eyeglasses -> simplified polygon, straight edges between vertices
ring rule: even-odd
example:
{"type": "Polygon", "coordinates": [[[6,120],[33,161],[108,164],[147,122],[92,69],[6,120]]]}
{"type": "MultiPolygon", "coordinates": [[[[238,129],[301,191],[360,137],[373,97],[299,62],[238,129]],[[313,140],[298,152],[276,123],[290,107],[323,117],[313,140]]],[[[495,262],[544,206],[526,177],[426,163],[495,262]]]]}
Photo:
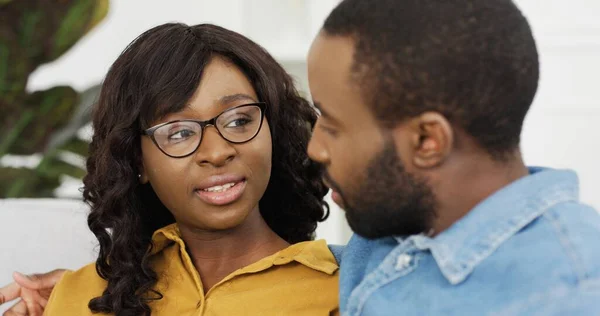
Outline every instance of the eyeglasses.
{"type": "Polygon", "coordinates": [[[227,110],[221,113],[217,116],[207,121],[191,120],[178,120],[160,124],[152,127],[142,132],[145,135],[150,136],[157,147],[166,155],[173,158],[181,158],[186,157],[194,153],[199,147],[201,142],[204,129],[209,126],[214,126],[222,138],[234,144],[239,144],[247,142],[253,139],[259,132],[262,126],[264,115],[266,108],[266,103],[262,102],[245,104],[227,110]]]}

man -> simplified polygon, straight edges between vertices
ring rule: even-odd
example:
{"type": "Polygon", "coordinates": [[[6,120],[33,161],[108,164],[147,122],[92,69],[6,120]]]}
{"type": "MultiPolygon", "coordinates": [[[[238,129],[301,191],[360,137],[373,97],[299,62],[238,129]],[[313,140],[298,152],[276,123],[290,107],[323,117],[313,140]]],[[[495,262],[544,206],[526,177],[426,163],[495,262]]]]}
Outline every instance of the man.
{"type": "MultiPolygon", "coordinates": [[[[341,265],[340,303],[342,315],[532,315],[587,315],[600,313],[600,219],[596,211],[579,203],[576,175],[572,172],[526,167],[519,152],[519,139],[524,118],[536,93],[538,78],[538,55],[528,23],[511,0],[345,0],[332,12],[310,50],[308,62],[311,93],[321,114],[308,150],[313,159],[322,163],[326,169],[325,181],[332,187],[334,200],[344,207],[349,224],[356,233],[346,248],[341,265]]],[[[34,288],[27,280],[19,279],[23,287],[34,288]]]]}
{"type": "Polygon", "coordinates": [[[308,149],[310,157],[326,166],[325,182],[334,190],[333,199],[345,209],[348,222],[356,234],[345,249],[340,272],[340,307],[343,315],[583,315],[600,314],[600,217],[595,210],[578,202],[578,179],[573,172],[526,167],[518,147],[523,122],[537,90],[539,70],[536,46],[528,22],[511,0],[345,0],[331,13],[311,48],[308,59],[309,82],[312,96],[321,113],[308,149]]]}

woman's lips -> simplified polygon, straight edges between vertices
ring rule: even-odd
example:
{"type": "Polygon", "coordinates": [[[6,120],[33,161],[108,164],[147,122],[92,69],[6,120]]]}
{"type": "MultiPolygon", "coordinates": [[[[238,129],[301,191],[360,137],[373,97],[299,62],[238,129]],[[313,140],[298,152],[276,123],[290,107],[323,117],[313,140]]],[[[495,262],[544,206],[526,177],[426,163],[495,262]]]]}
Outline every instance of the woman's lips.
{"type": "Polygon", "coordinates": [[[222,205],[226,205],[234,202],[238,200],[242,195],[246,187],[247,181],[244,179],[240,181],[224,183],[208,187],[201,189],[196,189],[195,194],[203,201],[208,204],[219,206],[222,205]]]}

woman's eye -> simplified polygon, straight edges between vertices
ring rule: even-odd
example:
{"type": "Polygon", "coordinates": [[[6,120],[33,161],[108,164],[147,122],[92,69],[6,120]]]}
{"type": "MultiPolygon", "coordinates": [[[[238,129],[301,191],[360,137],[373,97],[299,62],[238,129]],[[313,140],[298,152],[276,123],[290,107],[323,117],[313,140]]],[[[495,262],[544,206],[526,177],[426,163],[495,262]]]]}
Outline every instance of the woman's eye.
{"type": "Polygon", "coordinates": [[[170,139],[168,140],[179,140],[188,138],[194,135],[195,134],[193,131],[183,129],[185,130],[180,130],[170,134],[168,138],[170,139]]]}
{"type": "Polygon", "coordinates": [[[236,119],[227,124],[226,127],[240,127],[248,124],[252,121],[250,119],[246,118],[239,118],[237,119],[236,119]]]}

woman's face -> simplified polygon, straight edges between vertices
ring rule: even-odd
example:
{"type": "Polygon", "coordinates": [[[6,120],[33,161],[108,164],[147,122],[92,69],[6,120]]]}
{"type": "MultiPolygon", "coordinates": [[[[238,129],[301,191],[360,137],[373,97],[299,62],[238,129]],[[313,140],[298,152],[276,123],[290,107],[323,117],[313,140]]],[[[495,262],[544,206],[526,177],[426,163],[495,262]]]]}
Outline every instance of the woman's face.
{"type": "MultiPolygon", "coordinates": [[[[209,231],[215,231],[231,229],[240,226],[251,214],[258,215],[258,204],[266,189],[270,178],[272,151],[272,142],[269,126],[265,118],[256,137],[246,143],[234,144],[225,140],[213,126],[207,126],[202,133],[200,145],[196,151],[184,158],[172,158],[163,153],[148,136],[142,137],[141,145],[143,161],[141,182],[148,181],[162,202],[172,213],[180,226],[209,231]]],[[[153,122],[153,126],[159,124],[176,120],[189,119],[205,121],[213,118],[228,109],[259,101],[251,83],[240,69],[226,59],[215,57],[204,70],[203,78],[189,103],[182,111],[171,114],[160,120],[153,122]]],[[[190,133],[177,133],[180,129],[174,128],[171,135],[175,140],[190,133]]],[[[238,123],[232,121],[230,125],[236,127],[238,123]]]]}

